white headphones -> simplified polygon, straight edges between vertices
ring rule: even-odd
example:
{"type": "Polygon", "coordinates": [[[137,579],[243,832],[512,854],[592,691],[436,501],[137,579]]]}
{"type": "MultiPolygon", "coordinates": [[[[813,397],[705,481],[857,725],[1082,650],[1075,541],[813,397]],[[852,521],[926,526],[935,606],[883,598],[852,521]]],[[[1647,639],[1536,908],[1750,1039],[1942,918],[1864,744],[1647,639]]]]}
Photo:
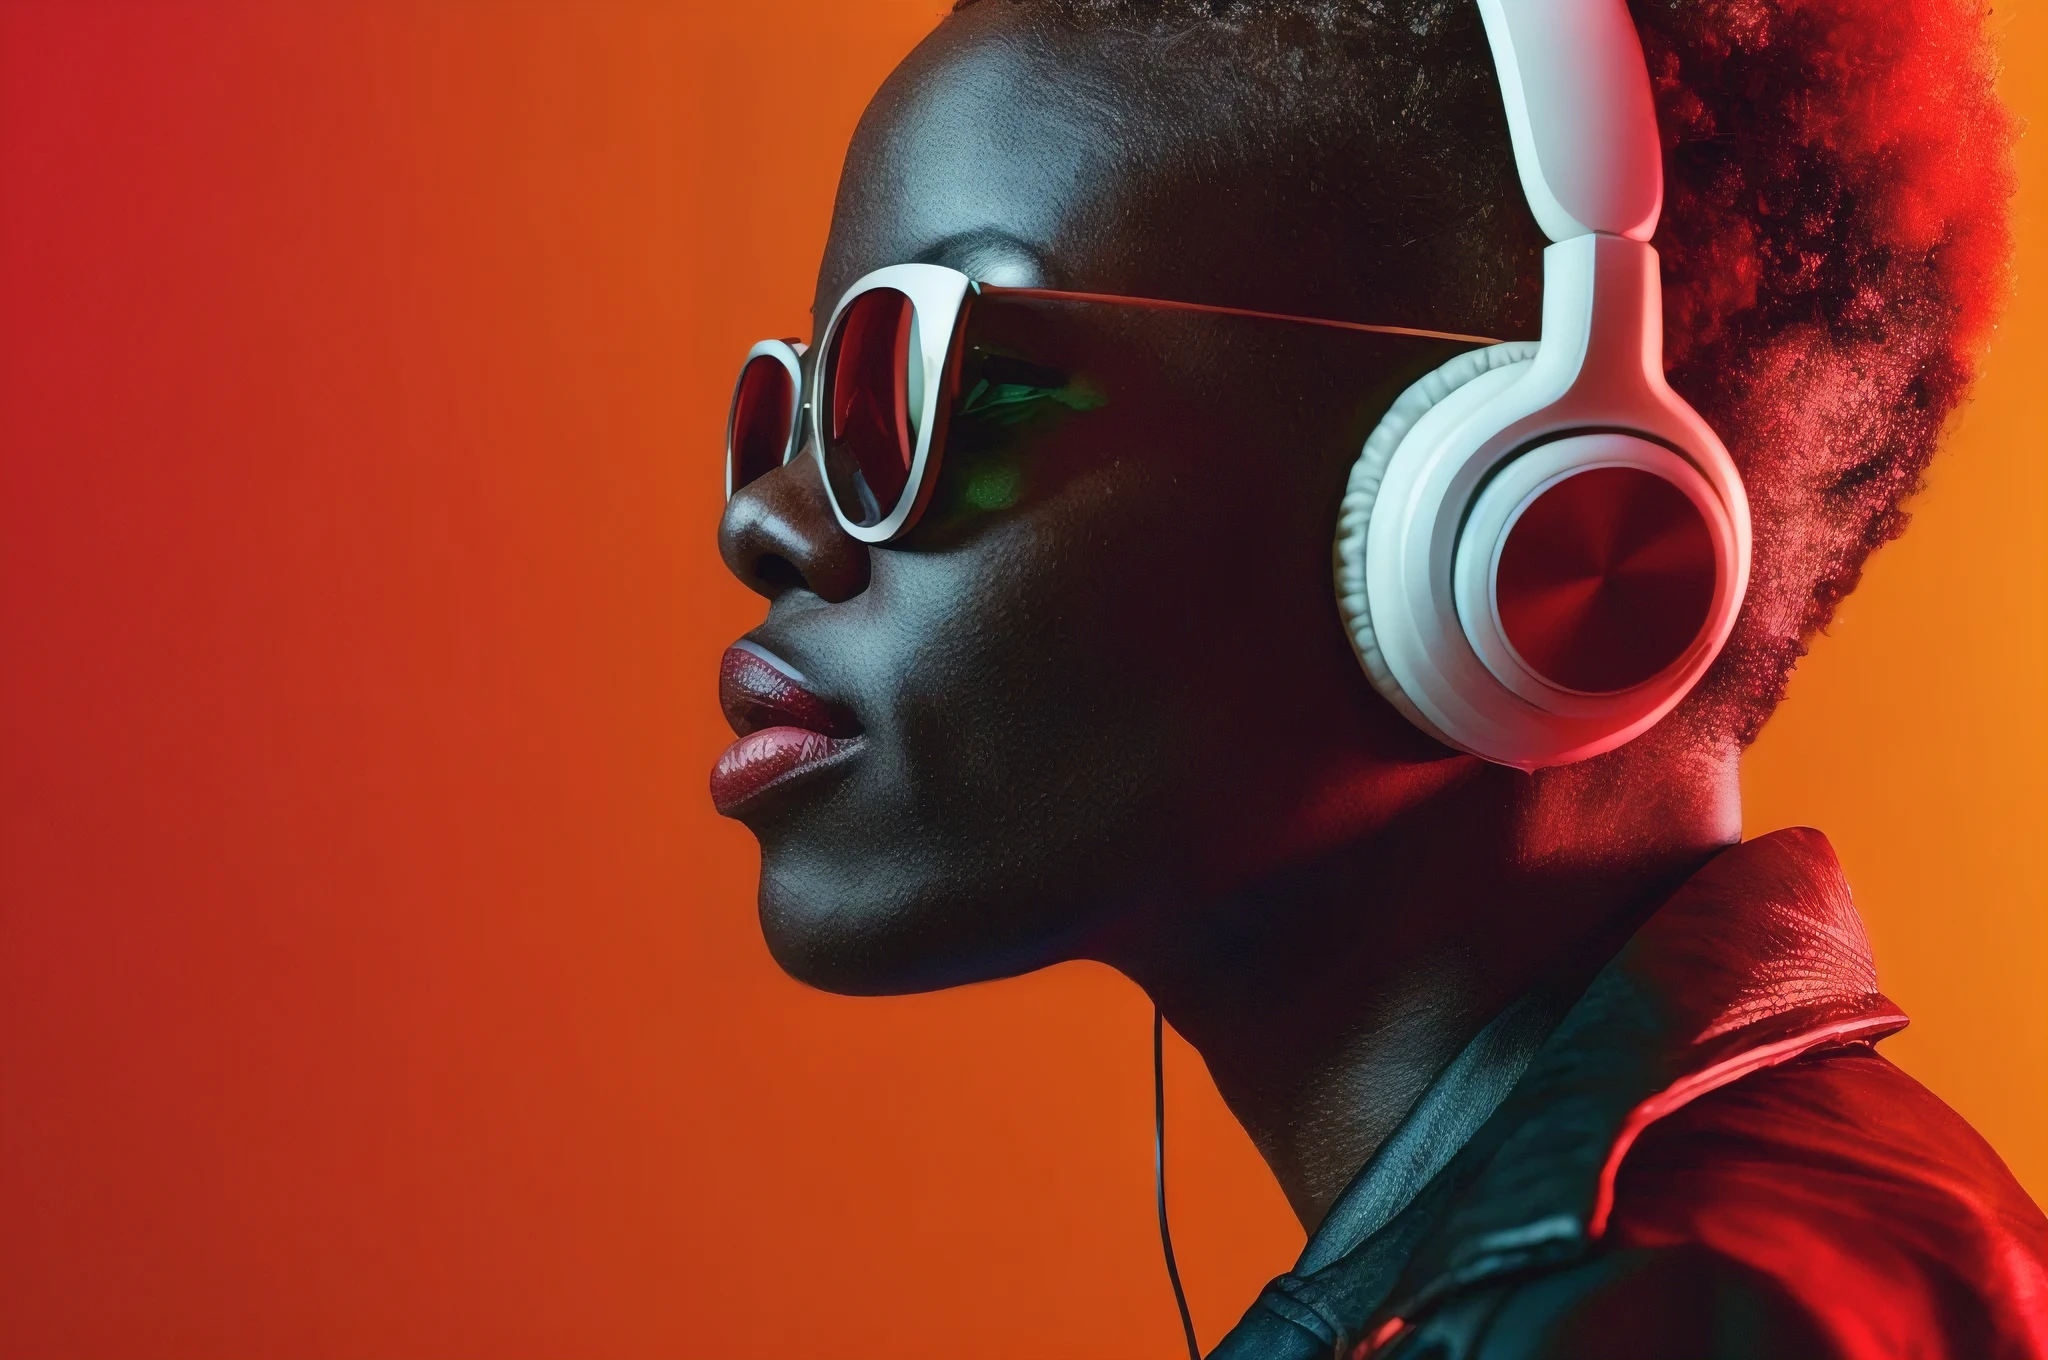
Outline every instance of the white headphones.
{"type": "Polygon", "coordinates": [[[1649,245],[1662,205],[1661,150],[1644,56],[1624,0],[1478,0],[1502,87],[1519,175],[1534,216],[1553,244],[1545,250],[1541,343],[1512,342],[1465,353],[1411,386],[1391,407],[1356,460],[1342,505],[1334,550],[1338,604],[1358,657],[1374,687],[1423,730],[1460,750],[1526,770],[1584,759],[1628,742],[1669,712],[1702,676],[1727,639],[1746,590],[1752,545],[1747,502],[1738,472],[1714,431],[1664,381],[1659,257],[1649,245]]]}

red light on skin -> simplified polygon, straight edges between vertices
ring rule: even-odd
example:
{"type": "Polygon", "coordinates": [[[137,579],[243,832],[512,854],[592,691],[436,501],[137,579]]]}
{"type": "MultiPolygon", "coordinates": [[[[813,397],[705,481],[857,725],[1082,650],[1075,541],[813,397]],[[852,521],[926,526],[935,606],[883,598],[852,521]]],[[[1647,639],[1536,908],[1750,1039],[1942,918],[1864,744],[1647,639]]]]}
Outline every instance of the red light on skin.
{"type": "Polygon", "coordinates": [[[1697,506],[1672,482],[1641,468],[1608,466],[1590,469],[1564,479],[1537,496],[1513,524],[1502,548],[1494,586],[1495,604],[1503,633],[1522,661],[1545,680],[1564,689],[1594,694],[1619,692],[1652,678],[1682,656],[1705,627],[1716,586],[1716,559],[1710,529],[1697,506]]]}

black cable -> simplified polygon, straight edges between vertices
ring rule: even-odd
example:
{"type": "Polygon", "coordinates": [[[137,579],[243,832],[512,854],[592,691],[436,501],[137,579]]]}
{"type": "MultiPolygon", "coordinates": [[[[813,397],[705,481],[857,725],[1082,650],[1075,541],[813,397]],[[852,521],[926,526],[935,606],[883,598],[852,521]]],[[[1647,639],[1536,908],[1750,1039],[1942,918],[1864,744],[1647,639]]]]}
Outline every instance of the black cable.
{"type": "Polygon", "coordinates": [[[1175,1258],[1168,1221],[1165,1170],[1165,1091],[1163,1061],[1163,1016],[1155,1005],[1152,1031],[1155,1102],[1155,1185],[1160,1234],[1166,1268],[1178,1308],[1190,1360],[1202,1360],[1199,1344],[1175,1258]]]}

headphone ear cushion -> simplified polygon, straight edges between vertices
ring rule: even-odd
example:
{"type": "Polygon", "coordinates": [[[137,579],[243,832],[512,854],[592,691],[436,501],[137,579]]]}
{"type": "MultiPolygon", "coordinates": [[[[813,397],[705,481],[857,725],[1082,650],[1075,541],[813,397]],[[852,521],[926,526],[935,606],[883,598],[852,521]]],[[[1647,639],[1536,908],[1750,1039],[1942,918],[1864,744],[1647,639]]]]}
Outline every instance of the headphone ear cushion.
{"type": "Polygon", "coordinates": [[[1466,351],[1410,385],[1385,413],[1354,463],[1342,501],[1334,544],[1333,563],[1339,611],[1356,654],[1369,679],[1380,692],[1395,700],[1401,689],[1384,661],[1371,620],[1366,563],[1369,524],[1385,473],[1396,451],[1421,418],[1455,391],[1483,375],[1536,357],[1538,342],[1513,341],[1466,351]]]}

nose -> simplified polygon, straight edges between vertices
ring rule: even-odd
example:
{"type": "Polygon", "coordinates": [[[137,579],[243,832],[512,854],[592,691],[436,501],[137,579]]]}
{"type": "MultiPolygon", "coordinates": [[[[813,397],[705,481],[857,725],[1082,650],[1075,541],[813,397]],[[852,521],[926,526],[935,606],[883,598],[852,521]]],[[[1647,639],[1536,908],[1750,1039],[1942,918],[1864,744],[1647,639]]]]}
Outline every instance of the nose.
{"type": "Polygon", "coordinates": [[[726,505],[719,532],[720,552],[727,566],[744,585],[772,601],[793,590],[804,590],[831,604],[853,598],[867,588],[870,571],[868,546],[844,532],[834,514],[814,458],[807,452],[755,480],[736,493],[726,505]]]}

